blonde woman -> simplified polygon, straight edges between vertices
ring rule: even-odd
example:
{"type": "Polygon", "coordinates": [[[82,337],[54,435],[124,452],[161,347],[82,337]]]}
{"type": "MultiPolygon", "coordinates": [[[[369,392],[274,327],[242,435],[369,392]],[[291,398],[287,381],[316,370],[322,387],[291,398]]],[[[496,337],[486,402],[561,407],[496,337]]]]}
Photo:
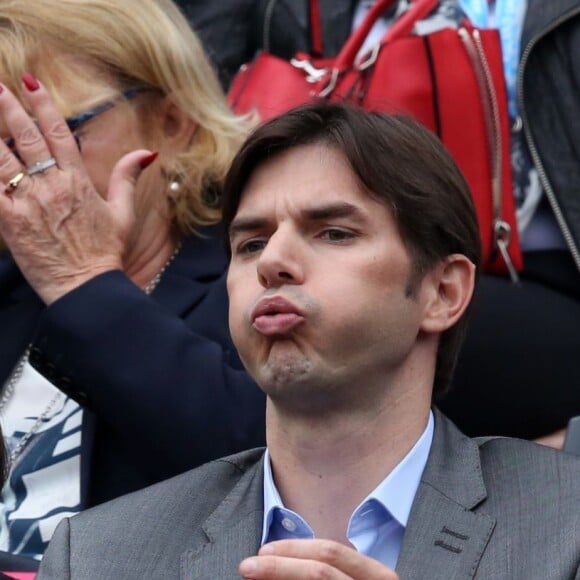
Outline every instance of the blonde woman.
{"type": "Polygon", "coordinates": [[[0,549],[39,558],[59,520],[80,510],[160,480],[211,459],[263,443],[263,398],[239,363],[227,329],[227,302],[223,278],[226,262],[217,207],[222,179],[246,131],[246,123],[230,114],[216,78],[188,24],[170,0],[3,0],[0,8],[0,234],[7,249],[0,259],[0,413],[11,466],[0,503],[0,549]]]}

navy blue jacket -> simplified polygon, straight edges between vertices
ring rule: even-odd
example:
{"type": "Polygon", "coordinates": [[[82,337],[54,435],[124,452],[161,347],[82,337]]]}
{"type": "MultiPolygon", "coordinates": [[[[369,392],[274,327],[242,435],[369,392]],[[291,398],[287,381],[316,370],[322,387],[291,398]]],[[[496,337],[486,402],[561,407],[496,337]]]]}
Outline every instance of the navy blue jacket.
{"type": "Polygon", "coordinates": [[[84,406],[81,463],[81,499],[83,507],[88,507],[151,484],[224,455],[264,444],[264,396],[243,369],[229,335],[225,281],[226,259],[220,226],[203,230],[204,236],[186,239],[180,252],[169,266],[154,293],[148,297],[120,271],[105,273],[77,288],[46,308],[23,278],[11,259],[5,255],[0,261],[0,382],[5,382],[27,345],[33,341],[30,362],[56,386],[84,406]]]}

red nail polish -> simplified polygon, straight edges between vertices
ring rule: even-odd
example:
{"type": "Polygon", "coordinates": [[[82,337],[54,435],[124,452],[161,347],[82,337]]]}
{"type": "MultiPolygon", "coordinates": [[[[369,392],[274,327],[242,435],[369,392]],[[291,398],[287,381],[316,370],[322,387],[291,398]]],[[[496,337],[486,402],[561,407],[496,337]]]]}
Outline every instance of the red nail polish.
{"type": "Polygon", "coordinates": [[[145,169],[146,168],[154,162],[157,158],[159,154],[158,152],[153,152],[155,153],[152,153],[146,157],[140,160],[139,164],[141,169],[145,169]]]}
{"type": "Polygon", "coordinates": [[[22,80],[23,82],[28,91],[33,92],[39,89],[41,87],[40,86],[36,78],[31,74],[27,72],[23,74],[22,80]]]}
{"type": "Polygon", "coordinates": [[[0,94],[2,94],[4,90],[4,88],[1,84],[0,86],[0,94]]]}

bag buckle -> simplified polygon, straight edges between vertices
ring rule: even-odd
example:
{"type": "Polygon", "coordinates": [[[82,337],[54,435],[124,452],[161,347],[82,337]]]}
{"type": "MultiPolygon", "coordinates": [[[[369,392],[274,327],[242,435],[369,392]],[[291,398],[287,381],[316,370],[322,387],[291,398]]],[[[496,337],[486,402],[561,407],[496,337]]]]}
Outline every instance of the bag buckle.
{"type": "Polygon", "coordinates": [[[306,74],[306,82],[313,84],[317,83],[325,77],[329,72],[327,68],[316,68],[309,60],[305,59],[303,60],[295,58],[290,59],[290,64],[296,68],[305,72],[306,74]]]}
{"type": "Polygon", "coordinates": [[[332,93],[336,86],[338,80],[339,74],[339,69],[334,68],[328,81],[326,85],[322,88],[318,94],[318,97],[322,98],[326,98],[332,93]]]}
{"type": "Polygon", "coordinates": [[[367,52],[362,55],[364,58],[357,58],[355,62],[355,66],[359,71],[363,71],[375,64],[379,54],[381,48],[381,44],[377,42],[370,51],[367,52]]]}

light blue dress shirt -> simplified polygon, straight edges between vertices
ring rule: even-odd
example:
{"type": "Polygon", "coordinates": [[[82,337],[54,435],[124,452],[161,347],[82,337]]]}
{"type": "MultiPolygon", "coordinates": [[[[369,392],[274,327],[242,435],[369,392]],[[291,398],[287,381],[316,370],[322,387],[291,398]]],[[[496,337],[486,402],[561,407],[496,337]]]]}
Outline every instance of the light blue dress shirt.
{"type": "MultiPolygon", "coordinates": [[[[434,420],[431,412],[426,429],[411,450],[395,468],[356,508],[350,518],[347,531],[347,538],[359,552],[373,558],[394,569],[399,555],[407,522],[419,483],[427,461],[433,438],[434,420]]],[[[264,459],[264,516],[262,536],[262,544],[281,539],[294,539],[315,538],[314,534],[308,523],[297,513],[285,508],[273,479],[269,454],[267,450],[264,459]]]]}

